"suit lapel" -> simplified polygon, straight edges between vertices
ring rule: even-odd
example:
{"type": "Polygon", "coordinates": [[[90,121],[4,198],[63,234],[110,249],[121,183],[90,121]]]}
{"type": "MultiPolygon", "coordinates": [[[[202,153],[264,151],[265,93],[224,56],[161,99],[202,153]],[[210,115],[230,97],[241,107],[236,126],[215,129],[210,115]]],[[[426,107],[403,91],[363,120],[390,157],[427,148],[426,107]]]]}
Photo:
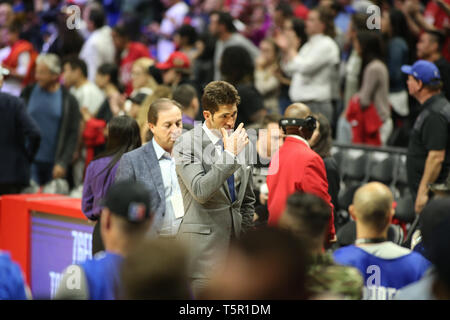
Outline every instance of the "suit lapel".
{"type": "Polygon", "coordinates": [[[159,195],[162,201],[165,201],[164,185],[160,168],[158,159],[154,150],[153,146],[152,141],[149,141],[144,148],[146,155],[144,158],[144,160],[149,168],[151,177],[155,184],[159,195]]]}

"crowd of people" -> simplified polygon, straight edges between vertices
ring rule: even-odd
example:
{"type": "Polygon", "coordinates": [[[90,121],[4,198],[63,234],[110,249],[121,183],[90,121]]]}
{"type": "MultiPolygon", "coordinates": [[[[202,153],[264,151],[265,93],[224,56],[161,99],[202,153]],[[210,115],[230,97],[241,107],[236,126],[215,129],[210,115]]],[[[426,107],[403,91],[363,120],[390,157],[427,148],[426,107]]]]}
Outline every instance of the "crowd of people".
{"type": "MultiPolygon", "coordinates": [[[[394,0],[390,1],[348,0],[218,0],[104,1],[25,0],[0,2],[0,151],[0,195],[53,191],[81,199],[81,210],[93,225],[93,259],[65,269],[55,299],[417,299],[450,299],[449,203],[445,190],[450,187],[450,0],[394,0]],[[377,181],[359,186],[347,211],[354,225],[355,238],[349,246],[339,247],[337,213],[341,184],[340,169],[331,152],[333,140],[343,144],[363,144],[378,147],[407,147],[407,178],[416,217],[403,246],[390,240],[389,232],[397,206],[391,189],[377,181]],[[77,288],[70,285],[74,273],[80,276],[77,288]]],[[[0,252],[0,298],[24,299],[30,296],[19,269],[6,253],[0,252]]]]}

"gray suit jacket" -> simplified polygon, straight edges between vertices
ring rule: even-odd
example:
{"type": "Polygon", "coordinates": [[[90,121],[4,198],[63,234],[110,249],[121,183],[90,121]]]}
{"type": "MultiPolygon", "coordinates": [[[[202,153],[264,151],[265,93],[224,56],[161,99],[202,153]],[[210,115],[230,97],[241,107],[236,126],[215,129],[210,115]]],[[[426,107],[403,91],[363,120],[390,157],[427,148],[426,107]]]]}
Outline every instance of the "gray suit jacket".
{"type": "Polygon", "coordinates": [[[179,240],[187,246],[189,255],[191,278],[202,279],[208,278],[208,272],[213,271],[222,264],[227,253],[232,233],[236,237],[253,226],[254,203],[255,199],[253,190],[252,171],[248,147],[239,155],[240,163],[227,152],[222,152],[219,158],[214,147],[214,146],[200,125],[182,135],[173,149],[176,162],[176,169],[182,194],[185,213],[177,236],[179,240]],[[236,200],[232,203],[226,179],[233,174],[239,183],[235,188],[236,200]]]}
{"type": "Polygon", "coordinates": [[[119,163],[115,178],[115,182],[127,180],[138,181],[144,184],[150,192],[151,198],[151,210],[154,215],[153,222],[149,234],[156,237],[162,225],[163,219],[163,215],[165,212],[165,190],[159,163],[152,143],[150,140],[148,143],[141,147],[123,155],[119,163]]]}

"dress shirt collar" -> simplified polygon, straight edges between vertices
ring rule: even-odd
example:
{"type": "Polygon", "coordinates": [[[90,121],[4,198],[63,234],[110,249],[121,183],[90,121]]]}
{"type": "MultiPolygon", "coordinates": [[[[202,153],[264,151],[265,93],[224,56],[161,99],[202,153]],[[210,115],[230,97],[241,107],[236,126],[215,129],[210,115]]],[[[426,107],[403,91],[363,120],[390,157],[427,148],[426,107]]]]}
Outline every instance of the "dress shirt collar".
{"type": "Polygon", "coordinates": [[[307,140],[300,136],[296,135],[288,135],[285,137],[292,137],[297,139],[303,142],[310,148],[311,148],[307,140]]]}
{"type": "Polygon", "coordinates": [[[153,146],[158,160],[161,160],[161,158],[166,157],[171,158],[171,155],[167,152],[156,142],[155,138],[153,138],[152,141],[153,146]]]}
{"type": "Polygon", "coordinates": [[[206,134],[211,141],[214,145],[218,145],[217,144],[221,138],[221,137],[218,136],[209,129],[206,124],[206,120],[203,124],[203,128],[206,134]]]}

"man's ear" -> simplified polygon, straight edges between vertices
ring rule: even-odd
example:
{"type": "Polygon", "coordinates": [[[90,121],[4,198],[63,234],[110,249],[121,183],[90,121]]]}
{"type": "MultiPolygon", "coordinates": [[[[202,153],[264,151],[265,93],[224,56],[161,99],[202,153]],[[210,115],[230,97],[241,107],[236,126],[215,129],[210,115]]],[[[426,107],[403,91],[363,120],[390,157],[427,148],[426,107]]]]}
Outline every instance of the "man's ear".
{"type": "Polygon", "coordinates": [[[152,123],[148,122],[148,127],[151,132],[154,133],[154,131],[155,125],[152,123]]]}
{"type": "Polygon", "coordinates": [[[417,80],[418,82],[419,87],[418,91],[422,90],[424,88],[424,84],[423,84],[422,80],[417,80]]]}
{"type": "Polygon", "coordinates": [[[206,121],[208,119],[212,116],[211,115],[210,111],[203,110],[205,111],[203,111],[203,115],[206,121]]]}
{"type": "Polygon", "coordinates": [[[348,209],[348,211],[352,219],[356,221],[357,219],[355,213],[355,209],[353,204],[351,204],[348,209]]]}

